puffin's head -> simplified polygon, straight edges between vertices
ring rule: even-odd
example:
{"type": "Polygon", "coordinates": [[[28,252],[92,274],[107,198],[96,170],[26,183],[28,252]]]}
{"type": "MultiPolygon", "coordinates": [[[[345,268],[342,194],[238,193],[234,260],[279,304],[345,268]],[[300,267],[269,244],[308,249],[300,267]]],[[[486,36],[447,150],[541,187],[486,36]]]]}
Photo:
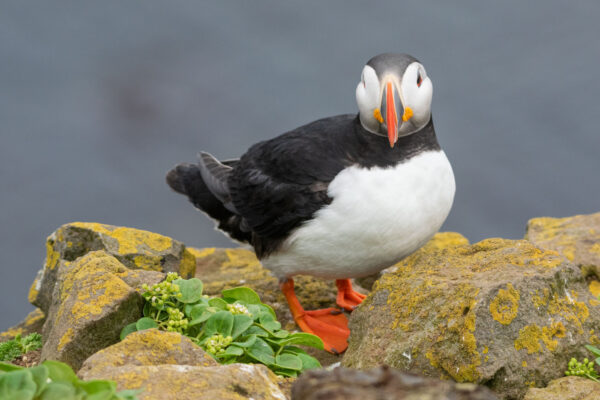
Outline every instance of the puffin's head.
{"type": "Polygon", "coordinates": [[[431,119],[432,83],[420,62],[410,55],[402,54],[384,53],[369,60],[363,69],[360,81],[356,90],[356,97],[362,126],[367,130],[373,133],[387,136],[392,148],[400,136],[407,136],[422,129],[431,119]]]}

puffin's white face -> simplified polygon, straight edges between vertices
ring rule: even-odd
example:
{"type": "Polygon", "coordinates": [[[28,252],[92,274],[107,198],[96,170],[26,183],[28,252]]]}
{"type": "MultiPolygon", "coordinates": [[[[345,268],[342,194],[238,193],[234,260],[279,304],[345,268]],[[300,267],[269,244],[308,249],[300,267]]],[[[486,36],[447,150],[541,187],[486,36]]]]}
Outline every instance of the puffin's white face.
{"type": "Polygon", "coordinates": [[[418,62],[413,62],[406,67],[402,76],[388,72],[379,77],[374,68],[368,65],[364,67],[359,84],[356,89],[356,96],[361,123],[365,129],[375,134],[388,136],[392,148],[400,136],[407,136],[422,129],[430,120],[431,116],[432,84],[423,66],[418,62]]]}

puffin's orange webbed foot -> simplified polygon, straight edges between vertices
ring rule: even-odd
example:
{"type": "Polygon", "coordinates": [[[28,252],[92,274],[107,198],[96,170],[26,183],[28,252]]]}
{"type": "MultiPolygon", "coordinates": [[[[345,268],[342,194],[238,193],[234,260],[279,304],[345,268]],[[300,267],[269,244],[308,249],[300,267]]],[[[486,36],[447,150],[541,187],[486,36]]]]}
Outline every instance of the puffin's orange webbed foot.
{"type": "Polygon", "coordinates": [[[353,290],[351,282],[349,279],[340,279],[336,281],[336,285],[338,289],[337,301],[336,301],[339,306],[349,311],[354,310],[366,297],[366,295],[357,292],[353,290]]]}
{"type": "Polygon", "coordinates": [[[305,332],[313,334],[319,337],[324,341],[324,349],[334,354],[339,354],[346,350],[348,345],[347,340],[349,336],[350,332],[348,328],[348,320],[341,310],[334,308],[307,311],[302,308],[295,294],[293,280],[289,279],[280,285],[283,292],[287,300],[294,319],[300,328],[305,332]]]}

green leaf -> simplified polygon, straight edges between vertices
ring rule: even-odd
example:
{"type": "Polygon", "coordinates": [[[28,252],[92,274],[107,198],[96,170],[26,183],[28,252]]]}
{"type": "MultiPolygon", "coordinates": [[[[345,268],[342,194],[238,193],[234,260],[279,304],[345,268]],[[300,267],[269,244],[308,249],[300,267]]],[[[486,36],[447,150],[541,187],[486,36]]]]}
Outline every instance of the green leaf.
{"type": "Polygon", "coordinates": [[[191,320],[198,319],[205,311],[209,306],[206,302],[206,304],[202,303],[203,304],[197,304],[193,305],[189,311],[190,312],[185,314],[188,315],[191,320]]]}
{"type": "Polygon", "coordinates": [[[71,367],[64,363],[57,361],[50,360],[46,360],[41,364],[48,368],[48,375],[50,380],[57,382],[62,382],[77,383],[78,379],[71,367]]]}
{"type": "Polygon", "coordinates": [[[600,357],[598,357],[595,359],[595,363],[600,366],[600,357]]]}
{"type": "Polygon", "coordinates": [[[47,384],[49,373],[47,368],[43,365],[39,365],[28,369],[31,374],[32,378],[36,384],[36,391],[35,396],[39,395],[43,390],[47,384]]]}
{"type": "Polygon", "coordinates": [[[225,337],[230,336],[232,331],[234,321],[234,317],[230,312],[226,311],[219,311],[211,316],[206,322],[205,327],[205,334],[210,336],[215,333],[219,333],[225,337]]]}
{"type": "Polygon", "coordinates": [[[125,326],[122,330],[120,334],[120,340],[122,340],[129,334],[137,331],[136,323],[135,322],[125,326]]]}
{"type": "Polygon", "coordinates": [[[257,336],[253,334],[246,337],[246,338],[244,341],[240,342],[237,341],[232,343],[232,345],[235,345],[241,347],[249,347],[253,345],[257,338],[257,336]]]}
{"type": "Polygon", "coordinates": [[[314,335],[307,333],[301,332],[292,334],[285,339],[282,340],[278,343],[282,346],[288,345],[290,344],[303,345],[323,350],[324,346],[322,340],[318,337],[314,335]]]}
{"type": "Polygon", "coordinates": [[[246,354],[252,358],[268,366],[272,365],[275,361],[273,349],[263,340],[261,338],[257,338],[253,345],[246,349],[246,354]]]}
{"type": "Polygon", "coordinates": [[[40,399],[45,400],[59,400],[76,399],[76,388],[72,384],[65,382],[50,382],[45,388],[40,395],[40,399]]]}
{"type": "Polygon", "coordinates": [[[262,304],[258,295],[255,291],[247,287],[238,287],[236,288],[223,290],[222,293],[223,298],[230,299],[242,302],[246,304],[262,304]]]}
{"type": "Polygon", "coordinates": [[[0,343],[0,361],[11,361],[15,359],[23,354],[19,339],[15,339],[0,343]]]}
{"type": "Polygon", "coordinates": [[[301,359],[302,363],[302,371],[312,369],[321,368],[321,365],[319,361],[315,358],[307,354],[300,353],[296,356],[301,359]]]}
{"type": "Polygon", "coordinates": [[[151,316],[152,308],[151,303],[149,302],[145,302],[143,309],[143,316],[145,317],[149,317],[151,316]]]}
{"type": "Polygon", "coordinates": [[[280,331],[272,332],[272,334],[275,338],[282,339],[288,337],[290,333],[286,330],[278,330],[280,331]]]}
{"type": "Polygon", "coordinates": [[[86,400],[110,400],[116,393],[116,383],[112,381],[104,380],[93,380],[85,382],[80,381],[77,386],[84,390],[87,394],[86,400]]]}
{"type": "Polygon", "coordinates": [[[597,348],[597,347],[590,345],[585,345],[586,349],[593,353],[596,357],[600,357],[600,349],[597,348]]]}
{"type": "Polygon", "coordinates": [[[274,373],[275,373],[278,375],[290,377],[297,377],[298,375],[298,371],[292,370],[283,369],[277,368],[278,369],[273,369],[274,373]]]}
{"type": "Polygon", "coordinates": [[[302,370],[303,364],[301,360],[298,356],[291,354],[281,354],[276,356],[275,361],[276,366],[286,369],[296,370],[298,371],[302,370]]]}
{"type": "Polygon", "coordinates": [[[224,356],[239,356],[243,355],[244,351],[241,347],[233,346],[235,345],[231,345],[227,347],[223,355],[224,356]]]}
{"type": "Polygon", "coordinates": [[[0,372],[10,372],[12,371],[24,369],[23,367],[15,365],[10,363],[0,362],[0,372]]]}
{"type": "Polygon", "coordinates": [[[136,322],[136,328],[138,331],[155,328],[158,328],[158,325],[154,319],[146,317],[143,317],[136,322]]]}
{"type": "Polygon", "coordinates": [[[190,327],[201,323],[204,322],[210,318],[210,317],[215,313],[208,310],[205,310],[201,316],[189,322],[188,326],[190,326],[190,327]]]}
{"type": "Polygon", "coordinates": [[[209,305],[212,307],[214,307],[221,310],[227,310],[227,302],[220,298],[211,298],[209,301],[209,305]]]}
{"type": "Polygon", "coordinates": [[[260,324],[261,324],[263,328],[272,333],[277,330],[281,329],[281,324],[277,321],[275,319],[271,314],[267,312],[264,312],[260,314],[259,318],[260,324]]]}
{"type": "Polygon", "coordinates": [[[183,295],[177,299],[183,303],[194,303],[202,298],[202,293],[203,285],[202,281],[196,278],[192,278],[187,280],[179,279],[173,281],[173,283],[178,285],[182,294],[183,295]]]}
{"type": "Polygon", "coordinates": [[[268,337],[271,335],[267,331],[255,325],[253,325],[244,333],[247,335],[255,335],[261,337],[268,337]]]}
{"type": "Polygon", "coordinates": [[[234,322],[232,331],[231,335],[233,339],[235,339],[246,331],[249,327],[253,325],[253,319],[246,315],[242,314],[234,315],[234,322]]]}
{"type": "Polygon", "coordinates": [[[282,352],[294,354],[298,355],[299,354],[307,354],[305,350],[301,348],[294,346],[286,345],[282,351],[282,352]]]}
{"type": "Polygon", "coordinates": [[[13,400],[32,400],[36,391],[36,385],[30,372],[25,369],[0,374],[0,399],[13,400]]]}

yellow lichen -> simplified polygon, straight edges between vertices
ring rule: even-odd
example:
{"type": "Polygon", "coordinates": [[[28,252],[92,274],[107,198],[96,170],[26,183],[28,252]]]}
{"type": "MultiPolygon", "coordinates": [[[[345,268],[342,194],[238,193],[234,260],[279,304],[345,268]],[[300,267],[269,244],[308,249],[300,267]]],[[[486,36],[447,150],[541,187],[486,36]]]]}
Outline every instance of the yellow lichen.
{"type": "Polygon", "coordinates": [[[144,270],[155,271],[162,271],[162,265],[161,260],[159,257],[148,255],[139,255],[134,257],[133,261],[137,268],[144,270]]]}
{"type": "Polygon", "coordinates": [[[597,298],[599,295],[600,297],[600,282],[597,280],[592,280],[589,285],[589,290],[592,294],[593,296],[597,298]]]}
{"type": "Polygon", "coordinates": [[[526,326],[519,330],[519,335],[514,344],[516,350],[526,349],[528,354],[531,354],[542,351],[541,340],[549,351],[555,351],[558,345],[558,341],[553,338],[565,338],[566,330],[562,322],[553,322],[548,326],[540,327],[534,324],[526,326]]]}
{"type": "Polygon", "coordinates": [[[33,304],[36,300],[38,296],[39,292],[39,287],[41,283],[37,277],[32,284],[29,290],[28,295],[28,301],[33,304]]]}
{"type": "Polygon", "coordinates": [[[542,335],[542,330],[538,326],[534,324],[535,325],[529,325],[519,330],[519,335],[517,339],[514,344],[516,350],[527,349],[527,353],[530,354],[541,351],[541,346],[539,341],[542,335]]]}
{"type": "Polygon", "coordinates": [[[55,268],[58,264],[59,259],[60,255],[54,248],[54,239],[52,235],[47,238],[46,244],[46,256],[45,267],[51,270],[55,268]]]}
{"type": "Polygon", "coordinates": [[[67,344],[71,342],[74,336],[74,332],[73,328],[69,327],[67,330],[63,335],[57,347],[58,350],[62,350],[67,344]]]}
{"type": "Polygon", "coordinates": [[[522,362],[522,367],[525,367],[523,368],[527,367],[528,364],[527,363],[524,359],[522,362]]]}
{"type": "Polygon", "coordinates": [[[152,232],[140,230],[132,228],[111,226],[98,223],[75,222],[70,225],[84,229],[88,229],[113,238],[118,242],[118,254],[123,255],[140,252],[148,254],[148,250],[158,252],[162,252],[170,249],[173,245],[173,239],[152,232]]]}
{"type": "Polygon", "coordinates": [[[596,243],[590,247],[589,251],[593,253],[599,254],[600,256],[600,243],[596,243]]]}
{"type": "Polygon", "coordinates": [[[196,266],[196,257],[187,248],[183,253],[179,269],[179,274],[184,278],[189,278],[195,276],[196,266]]]}
{"type": "Polygon", "coordinates": [[[487,354],[489,350],[488,346],[484,346],[482,353],[485,354],[487,354]]]}
{"type": "Polygon", "coordinates": [[[209,248],[199,249],[191,247],[187,247],[187,250],[195,256],[193,257],[199,258],[203,258],[213,254],[215,252],[216,248],[209,248]]]}
{"type": "Polygon", "coordinates": [[[502,289],[499,290],[497,295],[492,301],[489,306],[490,312],[494,320],[504,325],[509,325],[513,320],[517,316],[520,296],[518,291],[508,282],[506,290],[502,289]]]}

